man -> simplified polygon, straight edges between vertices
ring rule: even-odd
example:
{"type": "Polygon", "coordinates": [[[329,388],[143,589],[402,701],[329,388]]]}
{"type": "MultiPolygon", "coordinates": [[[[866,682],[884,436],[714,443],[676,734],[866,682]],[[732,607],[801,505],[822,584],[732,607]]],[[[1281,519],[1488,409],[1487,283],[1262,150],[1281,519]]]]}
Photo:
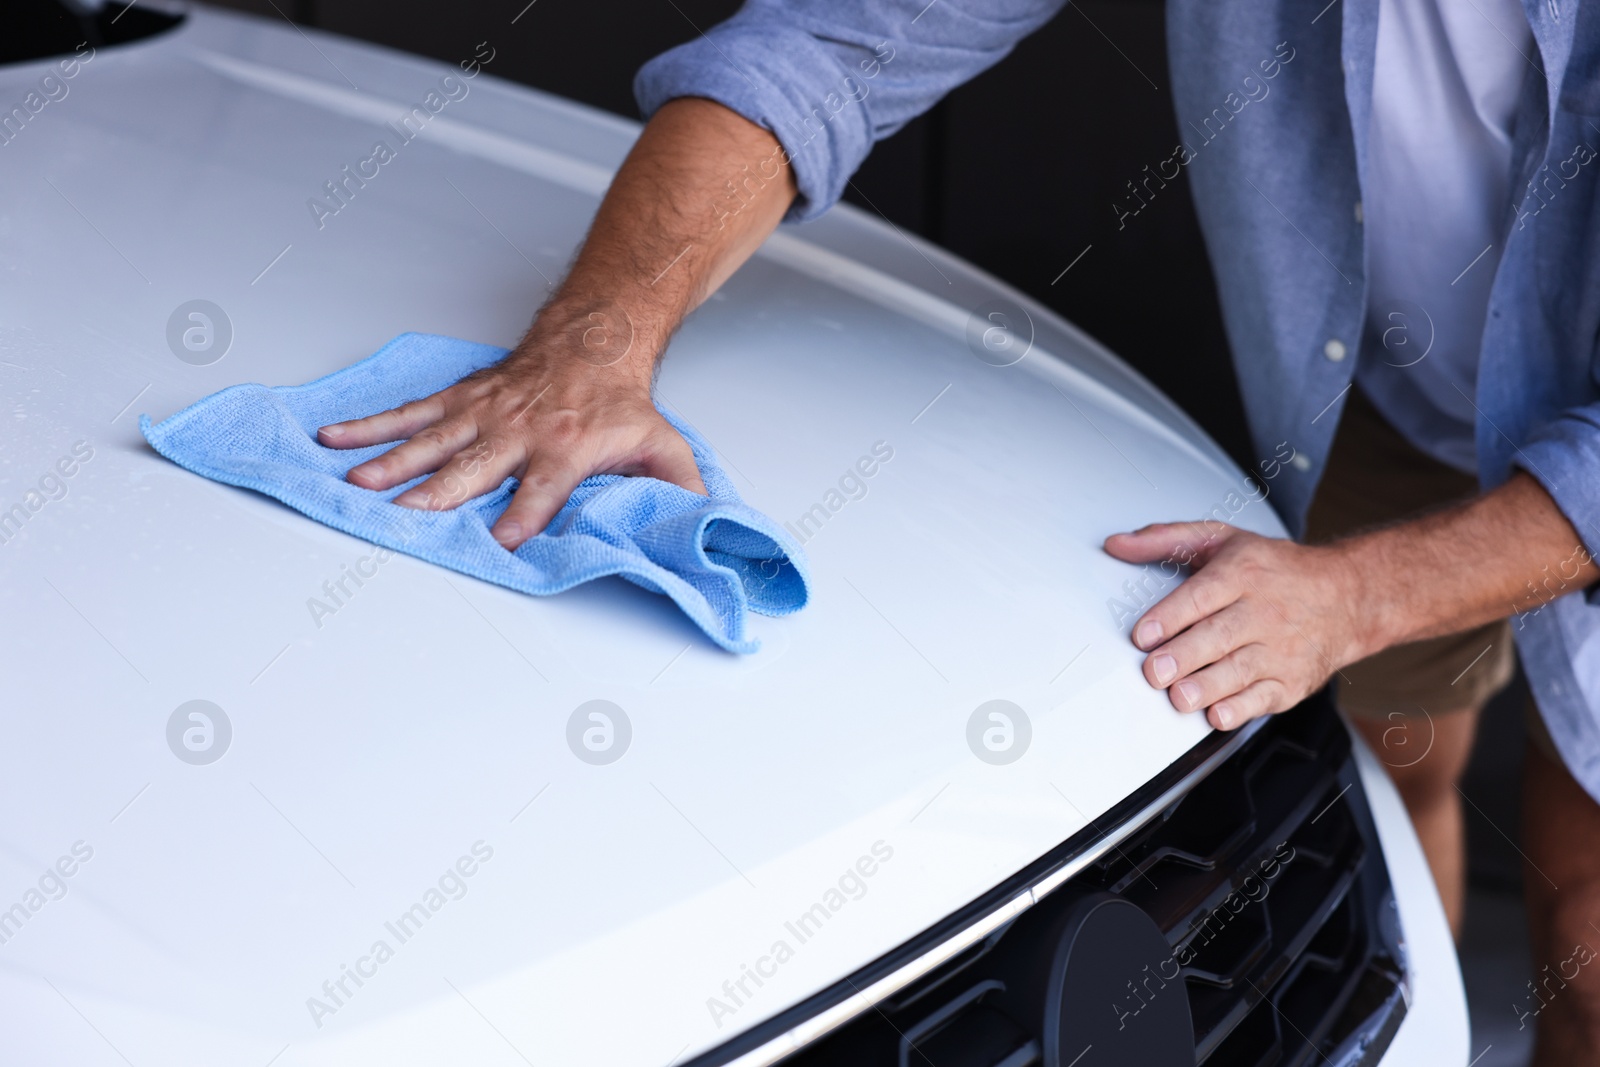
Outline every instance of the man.
{"type": "MultiPolygon", "coordinates": [[[[1593,367],[1600,308],[1595,149],[1600,129],[1600,8],[1583,0],[1479,0],[1459,6],[1446,0],[1168,0],[1169,46],[1182,141],[1158,181],[1187,172],[1202,218],[1256,446],[1265,457],[1286,441],[1307,461],[1274,481],[1274,500],[1302,544],[1197,524],[1160,525],[1108,538],[1106,551],[1132,563],[1178,558],[1194,575],[1140,618],[1133,631],[1149,682],[1220,730],[1289,708],[1335,676],[1339,701],[1394,769],[1455,925],[1462,908],[1461,812],[1455,788],[1481,708],[1511,674],[1510,615],[1538,707],[1529,717],[1524,840],[1535,968],[1600,943],[1600,613],[1585,592],[1600,575],[1600,392],[1593,367]]],[[[727,279],[786,215],[805,220],[827,209],[873,143],[997,60],[1058,10],[1062,0],[751,0],[735,18],[645,66],[635,87],[650,122],[614,181],[570,274],[504,363],[402,408],[320,431],[335,448],[409,439],[348,477],[375,490],[435,471],[399,503],[446,509],[516,473],[522,484],[493,533],[509,549],[538,533],[589,473],[652,475],[703,492],[687,446],[653,410],[649,390],[656,362],[681,319],[727,279]]],[[[1538,1015],[1538,1064],[1600,1063],[1600,968],[1582,968],[1538,1015]]]]}

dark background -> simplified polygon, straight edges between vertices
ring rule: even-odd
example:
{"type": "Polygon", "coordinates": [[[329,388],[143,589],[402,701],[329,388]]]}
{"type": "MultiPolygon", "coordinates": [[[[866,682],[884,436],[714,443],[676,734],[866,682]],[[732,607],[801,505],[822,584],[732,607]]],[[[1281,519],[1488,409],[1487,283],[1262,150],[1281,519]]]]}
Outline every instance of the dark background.
{"type": "MultiPolygon", "coordinates": [[[[856,177],[846,199],[950,250],[1035,297],[1101,340],[1181,404],[1244,467],[1254,466],[1203,243],[1182,176],[1119,232],[1112,204],[1125,194],[1124,181],[1169,152],[1178,139],[1168,78],[1161,0],[1082,0],[1019,46],[1008,60],[960,89],[878,148],[856,177]],[[1061,271],[1090,245],[1090,252],[1064,277],[1061,271]]],[[[738,0],[460,0],[447,6],[430,0],[223,0],[220,5],[328,30],[453,63],[487,38],[497,50],[493,74],[635,118],[632,75],[648,58],[729,16],[738,0]]],[[[1521,683],[1489,709],[1464,789],[1473,893],[1462,956],[1474,1015],[1474,1051],[1494,1044],[1478,1067],[1526,1062],[1528,1034],[1508,1025],[1530,969],[1521,930],[1521,865],[1518,851],[1521,683]]]]}

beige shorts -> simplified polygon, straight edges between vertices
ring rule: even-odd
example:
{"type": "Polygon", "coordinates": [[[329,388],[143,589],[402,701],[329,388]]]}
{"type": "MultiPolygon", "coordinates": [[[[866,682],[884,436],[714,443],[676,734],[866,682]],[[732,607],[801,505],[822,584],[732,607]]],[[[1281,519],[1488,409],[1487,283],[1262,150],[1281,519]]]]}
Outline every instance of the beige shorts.
{"type": "MultiPolygon", "coordinates": [[[[1477,480],[1420,452],[1383,418],[1357,387],[1350,391],[1324,476],[1308,513],[1306,542],[1320,543],[1435,511],[1478,494],[1477,480]]],[[[1396,646],[1341,669],[1335,680],[1335,701],[1346,714],[1359,720],[1446,714],[1480,708],[1509,684],[1515,672],[1516,656],[1509,621],[1501,620],[1454,634],[1396,646]]],[[[1531,706],[1527,719],[1531,738],[1548,755],[1555,755],[1541,716],[1531,706]]]]}

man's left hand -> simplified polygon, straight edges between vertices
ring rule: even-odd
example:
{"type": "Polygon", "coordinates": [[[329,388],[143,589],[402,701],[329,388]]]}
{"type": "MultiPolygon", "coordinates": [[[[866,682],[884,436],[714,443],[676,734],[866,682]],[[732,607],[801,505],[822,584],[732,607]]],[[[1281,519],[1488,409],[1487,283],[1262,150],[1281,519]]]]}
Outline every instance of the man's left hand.
{"type": "Polygon", "coordinates": [[[1307,546],[1213,523],[1155,524],[1107,538],[1105,549],[1111,556],[1130,563],[1169,561],[1193,567],[1192,575],[1142,616],[1133,629],[1133,644],[1148,653],[1142,671],[1152,686],[1167,689],[1173,706],[1183,713],[1206,708],[1208,721],[1218,729],[1231,730],[1254,718],[1288,709],[1315,691],[1340,667],[1364,656],[1362,614],[1364,576],[1341,546],[1307,546]]]}

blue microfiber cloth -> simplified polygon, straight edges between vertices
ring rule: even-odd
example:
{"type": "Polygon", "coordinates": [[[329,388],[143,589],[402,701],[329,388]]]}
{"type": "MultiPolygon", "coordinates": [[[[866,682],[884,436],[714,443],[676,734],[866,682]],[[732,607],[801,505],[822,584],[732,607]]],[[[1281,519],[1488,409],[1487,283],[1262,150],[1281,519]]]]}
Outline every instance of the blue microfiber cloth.
{"type": "Polygon", "coordinates": [[[777,524],[742,501],[705,441],[692,427],[658,404],[658,410],[689,443],[710,499],[655,478],[602,475],[584,479],[545,531],[509,553],[489,533],[520,483],[510,476],[498,488],[448,511],[432,512],[400,507],[389,502],[423,478],[379,492],[347,483],[346,471],[395,447],[393,443],[346,450],[326,449],[315,438],[319,427],[381,412],[444,389],[467,375],[504,358],[506,349],[445,337],[407,332],[361,362],[305,385],[280,387],[245,384],[221,390],[157,424],[141,415],[141,430],[157,452],[185,468],[213,480],[262,492],[329,526],[385,547],[522,592],[546,596],[603,576],[616,575],[671,599],[720,646],[732,652],[752,653],[760,644],[747,636],[747,611],[783,616],[803,608],[809,597],[809,572],[798,546],[777,524]]]}

